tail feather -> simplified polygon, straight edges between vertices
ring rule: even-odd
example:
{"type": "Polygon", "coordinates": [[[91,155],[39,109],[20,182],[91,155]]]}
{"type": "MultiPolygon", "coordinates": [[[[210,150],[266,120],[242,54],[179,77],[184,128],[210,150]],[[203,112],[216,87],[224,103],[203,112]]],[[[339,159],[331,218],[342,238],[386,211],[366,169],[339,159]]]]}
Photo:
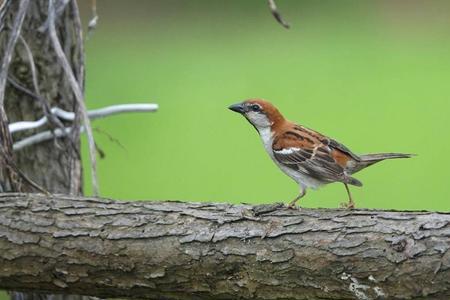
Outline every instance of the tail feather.
{"type": "Polygon", "coordinates": [[[378,153],[376,154],[370,154],[360,155],[359,158],[360,158],[362,162],[373,163],[381,161],[386,159],[405,158],[409,158],[415,155],[413,154],[391,153],[378,153]]]}
{"type": "Polygon", "coordinates": [[[370,154],[360,155],[359,158],[359,162],[351,169],[349,171],[350,174],[353,174],[367,167],[384,160],[388,159],[405,158],[409,158],[415,156],[414,154],[391,153],[378,153],[376,154],[370,154]]]}

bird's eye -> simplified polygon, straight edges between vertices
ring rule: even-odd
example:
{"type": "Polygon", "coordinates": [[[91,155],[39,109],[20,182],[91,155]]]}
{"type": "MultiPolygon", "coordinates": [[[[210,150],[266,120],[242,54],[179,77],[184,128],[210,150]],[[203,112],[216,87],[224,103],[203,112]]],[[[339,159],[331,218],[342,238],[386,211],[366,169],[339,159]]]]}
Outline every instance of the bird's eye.
{"type": "Polygon", "coordinates": [[[256,112],[259,111],[260,111],[260,106],[256,104],[255,104],[251,106],[251,109],[256,112]]]}

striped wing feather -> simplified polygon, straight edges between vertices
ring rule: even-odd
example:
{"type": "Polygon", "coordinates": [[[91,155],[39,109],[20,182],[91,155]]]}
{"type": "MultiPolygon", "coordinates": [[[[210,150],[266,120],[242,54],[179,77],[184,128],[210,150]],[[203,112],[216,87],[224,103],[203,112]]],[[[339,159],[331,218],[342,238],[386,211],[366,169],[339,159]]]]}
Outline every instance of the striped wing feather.
{"type": "Polygon", "coordinates": [[[333,182],[338,181],[357,185],[361,185],[361,183],[347,175],[345,171],[348,160],[358,160],[358,157],[343,145],[320,134],[310,129],[295,125],[276,137],[272,147],[275,158],[282,164],[288,167],[301,172],[318,180],[324,182],[333,182]]]}

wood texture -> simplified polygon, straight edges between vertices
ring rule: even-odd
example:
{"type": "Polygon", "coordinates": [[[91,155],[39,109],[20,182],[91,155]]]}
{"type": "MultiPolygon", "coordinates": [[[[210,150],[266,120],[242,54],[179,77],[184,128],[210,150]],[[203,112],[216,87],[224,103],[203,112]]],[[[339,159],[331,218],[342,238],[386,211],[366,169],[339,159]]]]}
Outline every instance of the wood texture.
{"type": "MultiPolygon", "coordinates": [[[[82,190],[81,181],[81,166],[79,154],[79,138],[72,143],[66,138],[42,143],[15,153],[15,160],[19,168],[34,181],[49,191],[60,193],[78,193],[82,190]]],[[[57,106],[68,111],[75,111],[77,107],[73,94],[68,84],[62,68],[59,64],[55,53],[46,32],[39,29],[47,22],[48,0],[32,0],[30,4],[22,29],[21,35],[28,44],[33,54],[36,67],[40,93],[48,102],[48,106],[57,106]]],[[[71,59],[71,63],[76,74],[81,78],[84,68],[84,56],[82,45],[78,45],[77,36],[78,32],[77,21],[78,12],[72,4],[68,4],[61,14],[57,25],[61,40],[66,52],[67,57],[71,59]]],[[[26,120],[35,120],[41,118],[44,114],[43,103],[9,83],[7,87],[5,104],[8,117],[10,123],[26,120]]],[[[10,74],[19,83],[34,93],[36,93],[33,87],[30,63],[23,44],[19,40],[17,44],[15,54],[10,69],[10,74]]],[[[7,21],[14,16],[17,4],[10,0],[11,6],[7,16],[7,21]]],[[[20,139],[23,134],[15,134],[15,140],[20,139]]]]}
{"type": "MultiPolygon", "coordinates": [[[[16,45],[13,58],[9,70],[9,80],[6,90],[5,107],[9,122],[40,119],[44,114],[44,104],[51,106],[56,106],[69,111],[78,111],[78,106],[54,51],[45,28],[47,20],[49,0],[32,0],[27,10],[21,32],[22,39],[16,45]],[[38,91],[33,84],[30,60],[23,41],[26,42],[33,56],[37,74],[38,91]],[[36,96],[17,87],[18,84],[36,96]],[[41,100],[37,99],[36,95],[41,96],[41,100]],[[16,85],[12,83],[11,78],[15,81],[16,85]]],[[[41,186],[53,193],[80,194],[82,190],[82,171],[80,157],[79,126],[75,126],[72,136],[72,141],[67,138],[53,140],[35,145],[14,153],[14,160],[20,170],[41,186]]],[[[60,12],[56,25],[61,44],[77,78],[83,87],[84,83],[84,53],[81,38],[81,27],[78,9],[76,1],[57,1],[58,3],[67,2],[66,7],[60,12]]],[[[92,298],[74,295],[48,295],[30,292],[24,293],[11,291],[9,296],[14,300],[88,300],[92,298]]],[[[19,1],[13,0],[6,0],[5,6],[4,25],[10,29],[19,7],[19,1]]],[[[14,191],[19,190],[2,173],[0,168],[0,186],[3,190],[14,191]]],[[[0,33],[0,52],[4,51],[5,42],[10,34],[8,29],[0,33]]],[[[15,140],[20,139],[24,134],[14,134],[15,140]]],[[[70,125],[64,121],[63,126],[70,125]]]]}
{"type": "Polygon", "coordinates": [[[95,296],[158,299],[450,299],[450,213],[312,209],[290,210],[276,205],[258,206],[200,203],[158,202],[128,202],[64,196],[47,197],[33,194],[2,194],[0,198],[0,288],[20,290],[40,290],[44,292],[85,294],[95,296]]]}

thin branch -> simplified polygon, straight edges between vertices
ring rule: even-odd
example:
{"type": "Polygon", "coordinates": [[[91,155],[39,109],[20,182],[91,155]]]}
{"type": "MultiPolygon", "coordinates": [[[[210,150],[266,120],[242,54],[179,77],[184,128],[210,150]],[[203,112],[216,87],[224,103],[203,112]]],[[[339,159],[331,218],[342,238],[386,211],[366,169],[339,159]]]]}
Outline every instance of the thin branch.
{"type": "MultiPolygon", "coordinates": [[[[50,118],[51,122],[49,123],[57,125],[55,126],[63,130],[64,126],[59,120],[59,119],[52,115],[50,107],[48,105],[49,102],[43,97],[40,95],[36,94],[20,83],[18,79],[16,78],[11,74],[9,74],[8,77],[8,81],[13,87],[31,97],[36,99],[37,100],[42,104],[44,113],[47,118],[50,118]]],[[[70,140],[71,146],[72,144],[72,149],[78,153],[79,155],[79,150],[75,146],[74,140],[70,140]]],[[[56,137],[55,136],[55,141],[57,146],[59,146],[56,141],[56,137]]]]}
{"type": "Polygon", "coordinates": [[[24,182],[38,191],[43,193],[47,195],[50,195],[50,193],[32,180],[24,173],[19,169],[13,159],[10,158],[3,147],[0,147],[0,155],[5,161],[5,167],[12,171],[20,177],[23,182],[24,182]]]}
{"type": "Polygon", "coordinates": [[[88,29],[88,34],[87,32],[88,37],[91,35],[96,28],[97,27],[99,16],[98,18],[97,11],[97,7],[96,0],[90,0],[93,2],[91,3],[92,17],[90,21],[89,20],[88,29]]]}
{"type": "Polygon", "coordinates": [[[37,95],[30,90],[22,84],[18,82],[20,81],[11,74],[8,74],[8,78],[7,79],[10,84],[15,88],[20,91],[26,94],[31,97],[36,98],[34,99],[40,100],[38,95],[37,95]]]}
{"type": "Polygon", "coordinates": [[[4,107],[4,100],[5,94],[6,82],[8,75],[9,68],[12,58],[13,52],[17,43],[17,41],[20,35],[23,22],[27,10],[29,5],[29,0],[21,0],[17,14],[12,28],[11,35],[9,39],[4,53],[0,71],[0,106],[2,110],[4,107]]]}
{"type": "Polygon", "coordinates": [[[7,3],[11,1],[1,0],[0,5],[0,12],[2,15],[6,6],[6,4],[10,4],[9,3],[7,3]]]}
{"type": "Polygon", "coordinates": [[[125,151],[127,152],[127,150],[125,146],[116,138],[110,134],[106,131],[100,128],[97,127],[93,129],[98,133],[105,135],[109,140],[111,142],[115,144],[121,148],[125,151]]]}
{"type": "Polygon", "coordinates": [[[272,14],[277,21],[279,23],[284,27],[289,30],[290,26],[282,17],[278,10],[276,5],[275,0],[268,0],[268,4],[272,14]]]}
{"type": "MultiPolygon", "coordinates": [[[[20,34],[19,38],[21,41],[27,54],[32,76],[32,81],[36,97],[40,103],[43,111],[51,126],[50,130],[53,132],[54,128],[60,128],[62,131],[64,128],[64,124],[57,118],[51,113],[50,105],[48,100],[42,96],[40,91],[36,67],[33,54],[26,40],[20,34]]],[[[80,151],[73,140],[68,140],[73,149],[78,153],[80,151]]],[[[55,146],[60,146],[57,141],[55,136],[55,146]]]]}
{"type": "MultiPolygon", "coordinates": [[[[76,70],[74,70],[81,89],[84,90],[85,74],[85,66],[84,45],[82,25],[77,0],[71,0],[71,8],[73,12],[73,31],[75,35],[75,40],[76,48],[72,50],[76,56],[73,57],[74,61],[78,61],[76,70]]],[[[81,157],[79,153],[79,145],[77,148],[73,148],[70,152],[70,194],[79,194],[81,190],[81,165],[80,163],[81,157]]],[[[75,118],[72,122],[72,129],[69,139],[74,143],[80,141],[80,131],[82,119],[83,118],[81,109],[75,100],[71,109],[75,112],[75,118]]],[[[96,149],[98,149],[96,144],[95,143],[96,149]]]]}
{"type": "Polygon", "coordinates": [[[32,76],[32,81],[35,92],[39,99],[40,97],[41,99],[40,94],[41,95],[37,77],[37,73],[33,55],[29,46],[25,39],[24,39],[22,35],[19,35],[19,38],[24,47],[25,50],[27,54],[32,76]]]}
{"type": "MultiPolygon", "coordinates": [[[[91,120],[105,117],[117,114],[125,113],[140,112],[152,112],[157,111],[159,105],[155,104],[123,104],[119,105],[115,105],[93,110],[88,111],[88,116],[91,120]]],[[[47,116],[44,116],[38,120],[34,121],[22,121],[9,124],[9,129],[11,133],[16,133],[22,131],[39,128],[44,125],[48,122],[47,116]]],[[[50,109],[51,114],[61,119],[68,121],[73,121],[75,118],[75,113],[66,111],[58,107],[54,107],[50,109]]]]}
{"type": "MultiPolygon", "coordinates": [[[[55,18],[59,18],[62,14],[63,13],[65,8],[69,2],[71,0],[59,0],[53,5],[55,8],[56,14],[55,18]]],[[[47,31],[49,27],[50,18],[48,17],[44,24],[37,29],[39,32],[43,33],[47,31]]]]}
{"type": "Polygon", "coordinates": [[[2,1],[0,4],[0,32],[3,30],[4,26],[6,23],[4,19],[9,6],[10,5],[12,1],[10,1],[2,0],[2,1]]]}
{"type": "MultiPolygon", "coordinates": [[[[127,105],[120,105],[112,106],[88,112],[91,118],[94,119],[101,118],[121,113],[140,112],[152,112],[157,110],[158,106],[155,104],[129,104],[127,105]]],[[[17,151],[32,145],[47,141],[55,137],[64,137],[68,135],[72,132],[72,127],[67,127],[63,129],[58,128],[54,130],[53,135],[51,131],[45,131],[25,138],[13,144],[13,150],[17,151]]],[[[44,117],[39,120],[32,122],[18,122],[10,124],[11,130],[14,132],[37,128],[46,123],[46,117],[44,117]]],[[[75,119],[75,114],[71,112],[68,112],[58,108],[52,108],[52,112],[59,117],[69,121],[75,119]]],[[[84,126],[80,126],[80,132],[84,132],[85,130],[84,126]]]]}
{"type": "MultiPolygon", "coordinates": [[[[66,127],[62,130],[58,128],[53,131],[45,131],[31,136],[23,139],[13,144],[13,150],[16,151],[20,150],[29,146],[44,142],[50,140],[55,137],[57,138],[61,137],[65,137],[71,133],[72,129],[71,127],[66,127]]],[[[81,125],[80,132],[84,132],[84,126],[82,126],[81,125]]]]}
{"type": "Polygon", "coordinates": [[[48,11],[49,17],[49,34],[55,51],[59,60],[62,65],[81,111],[84,125],[86,129],[89,151],[91,169],[92,187],[94,196],[99,195],[99,190],[97,172],[96,151],[95,142],[89,118],[87,112],[82,91],[79,84],[76,79],[72,69],[62,48],[55,27],[55,15],[54,0],[49,0],[49,7],[48,11]]]}
{"type": "Polygon", "coordinates": [[[49,103],[41,94],[38,82],[37,73],[33,55],[29,46],[25,39],[20,34],[19,38],[21,41],[27,54],[31,71],[33,87],[34,87],[36,97],[40,102],[45,115],[53,126],[63,129],[64,125],[56,118],[52,115],[49,103]]]}

